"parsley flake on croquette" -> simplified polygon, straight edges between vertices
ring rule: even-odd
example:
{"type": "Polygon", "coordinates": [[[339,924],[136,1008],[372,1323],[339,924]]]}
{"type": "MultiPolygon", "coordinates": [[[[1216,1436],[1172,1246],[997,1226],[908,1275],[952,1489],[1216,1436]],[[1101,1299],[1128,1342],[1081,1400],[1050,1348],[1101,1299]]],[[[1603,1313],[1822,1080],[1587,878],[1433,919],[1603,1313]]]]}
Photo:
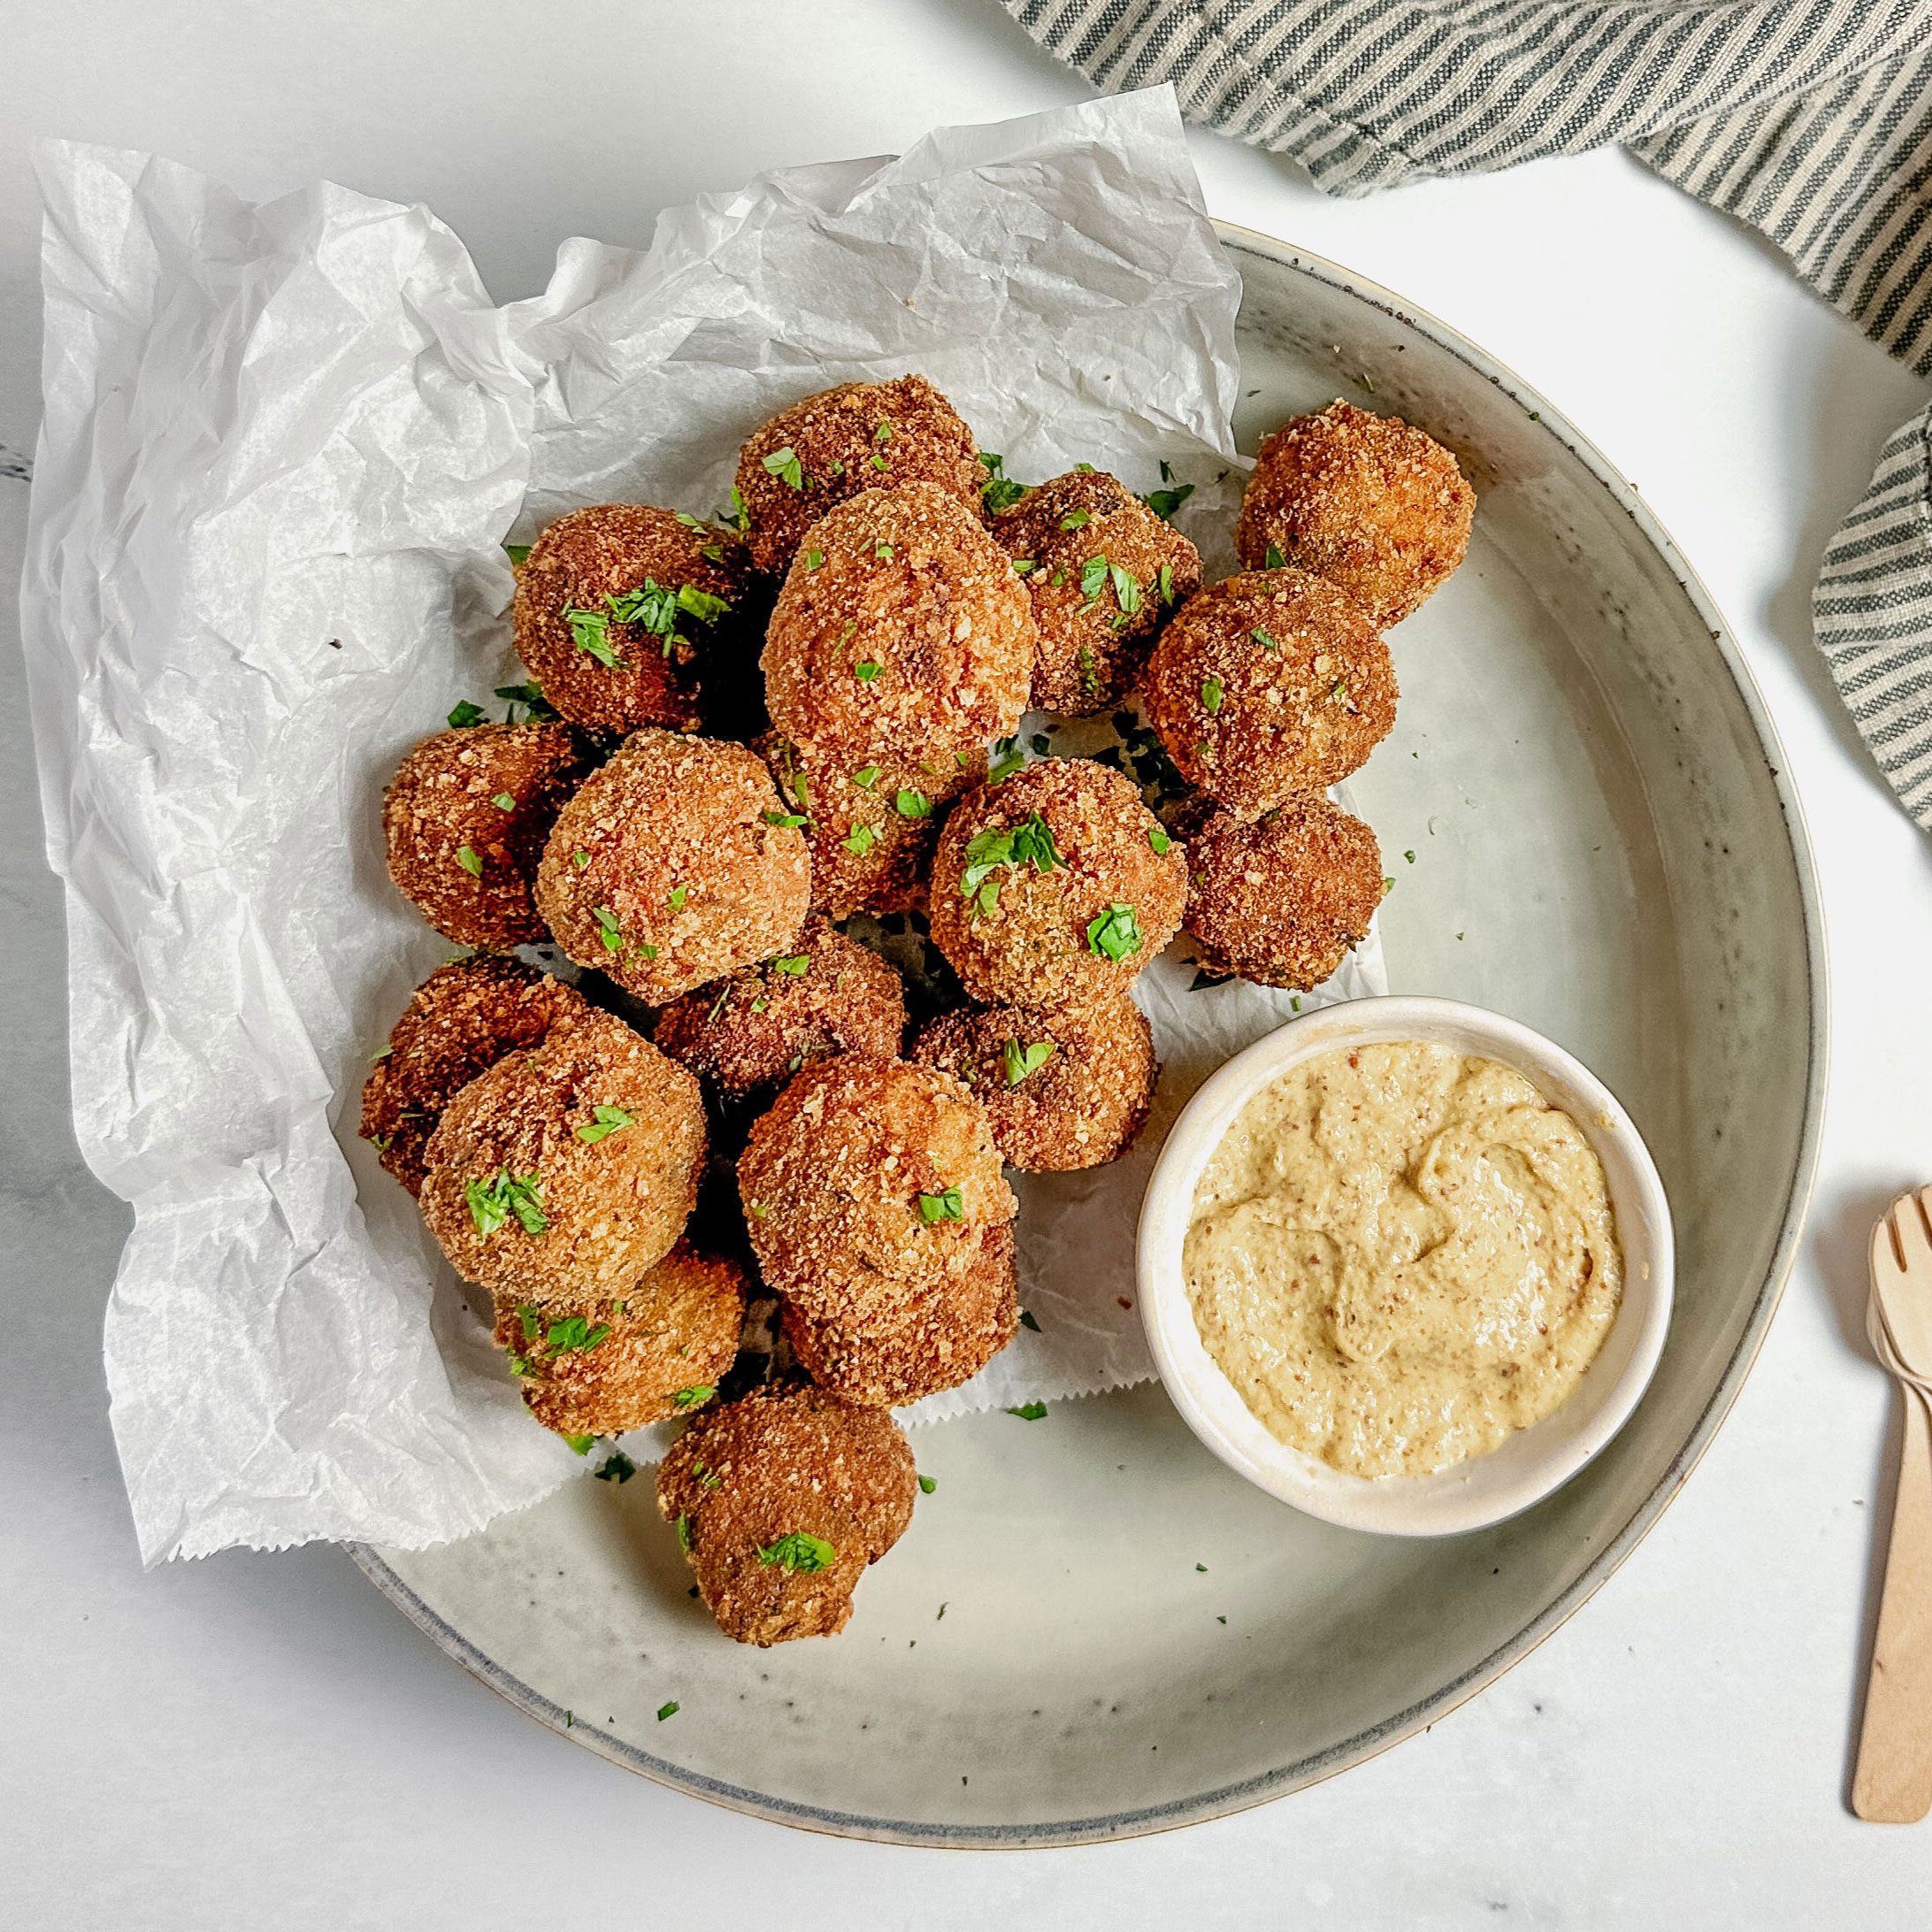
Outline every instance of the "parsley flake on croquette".
{"type": "Polygon", "coordinates": [[[533,1237],[543,1235],[550,1225],[536,1191],[537,1175],[515,1176],[506,1167],[488,1180],[472,1179],[464,1186],[464,1197],[479,1235],[487,1238],[498,1231],[513,1215],[526,1232],[533,1237]]]}
{"type": "Polygon", "coordinates": [[[1089,949],[1116,962],[1141,949],[1144,941],[1132,905],[1123,902],[1113,902],[1086,927],[1089,949]]]}
{"type": "Polygon", "coordinates": [[[837,1559],[837,1551],[830,1542],[804,1531],[792,1531],[776,1540],[771,1545],[759,1547],[756,1553],[761,1565],[778,1567],[788,1573],[812,1573],[829,1568],[837,1559]]]}

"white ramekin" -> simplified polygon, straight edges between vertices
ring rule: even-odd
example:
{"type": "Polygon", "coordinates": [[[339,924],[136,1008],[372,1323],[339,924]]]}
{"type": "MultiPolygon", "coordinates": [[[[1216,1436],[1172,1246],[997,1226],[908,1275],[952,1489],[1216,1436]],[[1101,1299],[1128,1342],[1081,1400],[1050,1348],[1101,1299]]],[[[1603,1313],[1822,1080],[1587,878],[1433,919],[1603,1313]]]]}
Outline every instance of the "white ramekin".
{"type": "Polygon", "coordinates": [[[1524,1025],[1479,1008],[1438,998],[1394,996],[1359,1000],[1313,1011],[1286,1024],[1230,1059],[1205,1083],[1177,1117],[1146,1186],[1138,1233],[1138,1302],[1154,1361],[1169,1396],[1198,1438],[1223,1461],[1273,1496],[1314,1516],[1346,1527],[1404,1537],[1468,1531],[1522,1512],[1575,1475],[1607,1444],[1633,1412],[1656,1367],[1669,1325],[1675,1269],[1670,1208],[1654,1162],[1622,1107],[1604,1085],[1569,1054],[1524,1025]],[[1184,1282],[1182,1257],[1196,1188],[1208,1159],[1248,1099],[1292,1065],[1331,1049],[1408,1039],[1434,1042],[1511,1065],[1576,1121],[1604,1163],[1625,1266],[1622,1306],[1601,1352],[1563,1406],[1492,1453],[1430,1476],[1367,1478],[1345,1473],[1277,1440],[1252,1413],[1202,1344],[1184,1282]]]}

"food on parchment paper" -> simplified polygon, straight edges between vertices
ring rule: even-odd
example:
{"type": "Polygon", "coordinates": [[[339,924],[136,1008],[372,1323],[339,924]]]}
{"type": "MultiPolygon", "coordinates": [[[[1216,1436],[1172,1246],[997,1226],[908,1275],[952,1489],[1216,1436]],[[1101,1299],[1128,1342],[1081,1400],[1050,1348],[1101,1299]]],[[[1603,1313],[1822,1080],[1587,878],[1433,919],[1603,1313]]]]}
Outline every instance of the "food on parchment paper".
{"type": "Polygon", "coordinates": [[[613,1436],[696,1410],[712,1400],[738,1353],[747,1299],[745,1272],[729,1258],[702,1254],[682,1239],[623,1293],[537,1302],[510,1293],[495,1297],[495,1338],[522,1384],[525,1404],[543,1426],[568,1437],[613,1436]]]}
{"type": "Polygon", "coordinates": [[[742,660],[750,580],[749,556],[736,535],[679,513],[640,505],[605,504],[579,509],[556,520],[540,533],[518,569],[514,617],[515,648],[554,710],[567,722],[601,733],[625,734],[649,725],[691,732],[702,722],[701,692],[714,662],[742,660]]]}
{"type": "Polygon", "coordinates": [[[416,991],[364,1084],[360,1134],[376,1146],[382,1166],[414,1195],[419,1192],[425,1169],[425,1149],[445,1107],[465,1085],[513,1051],[539,1044],[555,1027],[593,1010],[574,989],[509,954],[481,954],[439,967],[416,991]]]}
{"type": "Polygon", "coordinates": [[[1320,575],[1358,602],[1379,631],[1408,616],[1448,578],[1466,556],[1476,500],[1452,453],[1400,418],[1378,417],[1339,399],[1319,412],[1290,420],[1262,441],[1246,491],[1236,532],[1237,552],[1250,571],[1284,564],[1320,575]]]}
{"type": "Polygon", "coordinates": [[[625,1294],[674,1246],[691,1211],[707,1143],[703,1109],[697,1080],[613,1016],[594,1011],[552,1034],[540,1046],[509,1055],[464,1086],[448,1105],[426,1149],[427,1170],[419,1198],[425,1218],[457,1273],[502,1296],[540,1305],[625,1294]]]}
{"type": "Polygon", "coordinates": [[[813,907],[837,920],[859,913],[890,915],[924,906],[933,850],[948,802],[985,778],[988,762],[984,749],[913,759],[847,753],[826,756],[773,732],[755,745],[770,766],[789,812],[801,818],[811,860],[813,907]]]}
{"type": "Polygon", "coordinates": [[[1081,1006],[1051,1008],[1008,1005],[962,1008],[929,1022],[914,1040],[909,1057],[958,1077],[985,1107],[1001,1158],[1019,1170],[1039,1172],[1084,1169],[1117,1160],[1132,1145],[1147,1119],[1159,1072],[1149,1024],[1129,995],[1108,992],[1081,1006]]]}
{"type": "Polygon", "coordinates": [[[1036,632],[1027,590],[974,510],[933,484],[915,483],[865,493],[832,510],[806,533],[774,605],[762,660],[769,712],[778,732],[825,755],[943,763],[973,756],[992,739],[1013,733],[1027,707],[1036,632]]]}
{"type": "Polygon", "coordinates": [[[780,573],[791,565],[810,527],[832,508],[862,493],[915,483],[931,485],[977,515],[985,479],[970,431],[943,395],[924,376],[908,375],[887,382],[846,384],[804,398],[762,424],[742,447],[737,473],[735,503],[755,564],[763,572],[780,573]]]}
{"type": "Polygon", "coordinates": [[[544,924],[533,901],[532,887],[544,844],[560,809],[577,786],[586,764],[575,734],[561,724],[479,724],[438,732],[410,750],[387,791],[383,816],[389,872],[395,886],[434,929],[459,944],[497,950],[544,939],[544,924]]]}
{"type": "Polygon", "coordinates": [[[946,824],[935,858],[930,904],[932,939],[974,998],[1060,1006],[1122,991],[1163,949],[1178,928],[1187,892],[1183,849],[1143,804],[1133,782],[1091,759],[1046,758],[1028,764],[1000,783],[984,786],[959,802],[946,824]]]}
{"type": "Polygon", "coordinates": [[[1200,593],[1161,632],[1142,684],[1143,706],[1180,774],[1240,818],[1250,818],[1295,796],[1338,784],[1360,767],[1394,724],[1398,687],[1388,648],[1358,606],[1327,582],[1297,569],[1277,569],[1237,574],[1200,593]]]}
{"type": "Polygon", "coordinates": [[[699,1415],[663,1460],[656,1483],[659,1511],[674,1525],[703,1601],[726,1635],[762,1647],[798,1637],[836,1634],[850,1616],[854,1590],[867,1567],[889,1551],[910,1523],[917,1490],[915,1458],[903,1433],[886,1412],[850,1404],[808,1384],[764,1388],[699,1415]]]}
{"type": "Polygon", "coordinates": [[[744,746],[655,731],[636,732],[584,784],[558,816],[537,875],[536,901],[559,946],[579,965],[596,968],[640,999],[656,1005],[792,946],[798,937],[810,896],[809,853],[763,763],[744,746]]]}
{"type": "Polygon", "coordinates": [[[898,1056],[908,1022],[903,985],[896,970],[877,954],[815,915],[807,920],[793,949],[686,994],[657,1014],[651,1035],[657,1046],[702,1077],[723,1100],[768,1099],[807,1062],[849,1050],[890,1059],[898,1056]]]}
{"type": "Polygon", "coordinates": [[[993,519],[993,532],[1023,577],[1031,602],[1037,633],[1031,695],[1032,708],[1068,717],[1090,715],[1116,706],[1137,681],[1156,631],[1176,608],[1201,588],[1201,563],[1196,547],[1109,473],[1078,469],[1033,488],[993,519]]]}
{"type": "Polygon", "coordinates": [[[782,1331],[800,1367],[817,1384],[848,1399],[871,1407],[900,1407],[970,1381],[1012,1338],[1019,1324],[1016,1241],[1010,1222],[991,1230],[970,1266],[948,1277],[943,1287],[921,1293],[895,1311],[871,1299],[838,1306],[815,1317],[790,1297],[782,1303],[782,1331]]]}
{"type": "Polygon", "coordinates": [[[1316,793],[1292,801],[1245,824],[1223,810],[1210,813],[1189,832],[1188,847],[1191,887],[1184,925],[1200,947],[1202,968],[1259,984],[1306,991],[1329,978],[1366,932],[1386,889],[1378,842],[1369,827],[1316,793]]]}

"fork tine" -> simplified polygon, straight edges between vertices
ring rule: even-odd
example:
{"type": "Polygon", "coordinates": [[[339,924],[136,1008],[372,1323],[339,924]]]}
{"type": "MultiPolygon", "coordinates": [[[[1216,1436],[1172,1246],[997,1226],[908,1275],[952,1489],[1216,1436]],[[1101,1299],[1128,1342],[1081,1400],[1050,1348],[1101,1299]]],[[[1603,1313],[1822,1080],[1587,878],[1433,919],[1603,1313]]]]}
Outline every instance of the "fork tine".
{"type": "Polygon", "coordinates": [[[1903,1273],[1904,1264],[1893,1229],[1893,1215],[1889,1211],[1874,1224],[1869,1246],[1870,1272],[1874,1286],[1903,1273]]]}
{"type": "Polygon", "coordinates": [[[1907,1274],[1924,1272],[1928,1283],[1932,1283],[1932,1228],[1928,1226],[1921,1193],[1907,1193],[1895,1202],[1888,1216],[1901,1265],[1907,1274]]]}

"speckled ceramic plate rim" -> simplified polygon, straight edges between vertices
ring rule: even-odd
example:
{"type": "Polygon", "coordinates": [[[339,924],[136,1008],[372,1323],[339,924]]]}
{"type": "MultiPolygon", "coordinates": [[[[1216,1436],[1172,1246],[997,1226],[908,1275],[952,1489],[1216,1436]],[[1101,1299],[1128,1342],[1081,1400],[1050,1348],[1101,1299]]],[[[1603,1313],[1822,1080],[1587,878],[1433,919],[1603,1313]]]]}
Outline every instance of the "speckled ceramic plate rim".
{"type": "Polygon", "coordinates": [[[1804,916],[1810,1016],[1804,1123],[1773,1254],[1744,1333],[1696,1425],[1657,1484],[1583,1574],[1514,1636],[1434,1693],[1359,1734],[1270,1772],[1187,1798],[1092,1818],[1007,1825],[941,1825],[845,1813],[772,1797],[668,1763],[567,1714],[471,1643],[411,1590],[371,1545],[348,1545],[359,1568],[435,1644],[506,1700],[574,1742],[663,1785],[772,1821],[823,1833],[924,1847],[999,1849],[1049,1848],[1128,1838],[1224,1816],[1307,1786],[1363,1761],[1445,1716],[1519,1662],[1579,1609],[1648,1533],[1709,1446],[1758,1354],[1794,1258],[1815,1174],[1828,1049],[1828,995],[1819,891],[1801,807],[1788,778],[1781,741],[1743,655],[1711,595],[1637,491],[1598,449],[1533,388],[1445,323],[1338,264],[1245,226],[1216,221],[1217,232],[1233,254],[1255,254],[1370,304],[1484,376],[1583,464],[1666,564],[1709,632],[1754,730],[1784,821],[1804,916]]]}

